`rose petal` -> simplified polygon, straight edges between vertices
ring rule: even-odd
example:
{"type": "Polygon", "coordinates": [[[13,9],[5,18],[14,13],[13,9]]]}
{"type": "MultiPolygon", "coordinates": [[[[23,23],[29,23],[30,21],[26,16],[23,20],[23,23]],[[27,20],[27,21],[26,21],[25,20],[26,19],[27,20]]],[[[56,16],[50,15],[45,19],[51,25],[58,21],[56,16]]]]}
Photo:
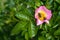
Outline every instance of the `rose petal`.
{"type": "Polygon", "coordinates": [[[45,21],[39,21],[41,20],[37,19],[37,25],[39,25],[43,23],[45,21]]]}
{"type": "Polygon", "coordinates": [[[49,23],[49,21],[48,20],[44,20],[44,23],[45,21],[48,25],[49,23]]]}
{"type": "Polygon", "coordinates": [[[43,11],[43,6],[41,6],[35,10],[35,18],[39,19],[38,18],[38,14],[42,9],[43,11]]]}
{"type": "Polygon", "coordinates": [[[35,10],[35,17],[37,20],[37,25],[39,25],[43,23],[43,22],[47,22],[45,23],[49,24],[49,21],[52,15],[51,12],[51,10],[48,10],[45,6],[41,6],[35,10]],[[45,12],[47,16],[45,20],[41,21],[40,19],[39,21],[38,14],[40,11],[44,11],[45,12]]]}
{"type": "Polygon", "coordinates": [[[42,6],[43,10],[45,11],[47,15],[46,19],[49,20],[50,20],[51,16],[52,16],[51,11],[52,10],[48,10],[45,6],[42,6]]]}

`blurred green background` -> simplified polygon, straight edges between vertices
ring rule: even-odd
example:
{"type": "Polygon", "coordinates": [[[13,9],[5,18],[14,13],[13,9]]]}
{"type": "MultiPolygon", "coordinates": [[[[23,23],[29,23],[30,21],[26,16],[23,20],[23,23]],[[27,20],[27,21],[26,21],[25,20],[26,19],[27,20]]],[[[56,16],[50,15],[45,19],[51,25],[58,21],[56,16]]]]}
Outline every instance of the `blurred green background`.
{"type": "Polygon", "coordinates": [[[0,0],[0,40],[60,40],[60,0],[0,0]],[[43,5],[45,6],[52,11],[52,15],[53,14],[51,19],[50,20],[50,25],[48,25],[45,23],[39,26],[36,25],[36,22],[34,16],[35,12],[34,14],[36,8],[38,8],[40,6],[43,5]]]}

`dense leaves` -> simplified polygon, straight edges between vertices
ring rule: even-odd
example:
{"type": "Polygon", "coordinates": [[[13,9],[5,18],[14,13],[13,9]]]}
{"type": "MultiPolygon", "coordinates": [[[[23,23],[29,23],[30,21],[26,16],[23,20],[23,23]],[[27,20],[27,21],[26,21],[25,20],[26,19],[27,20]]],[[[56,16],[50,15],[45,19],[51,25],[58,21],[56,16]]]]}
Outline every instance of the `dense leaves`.
{"type": "Polygon", "coordinates": [[[31,22],[30,23],[28,29],[29,36],[31,37],[31,38],[35,36],[37,32],[37,29],[35,25],[31,22]]]}
{"type": "Polygon", "coordinates": [[[56,0],[59,4],[60,4],[60,0],[56,0]]]}
{"type": "Polygon", "coordinates": [[[29,20],[29,17],[28,16],[23,14],[23,12],[19,14],[18,12],[16,15],[16,17],[23,20],[29,20]]]}
{"type": "Polygon", "coordinates": [[[23,22],[20,22],[17,24],[16,25],[13,29],[11,33],[11,35],[14,35],[19,33],[23,30],[24,30],[27,23],[28,22],[21,21],[23,22]],[[16,31],[16,29],[17,29],[17,30],[16,31]]]}
{"type": "Polygon", "coordinates": [[[59,29],[55,31],[54,35],[60,35],[60,29],[59,29]]]}
{"type": "Polygon", "coordinates": [[[60,0],[0,0],[0,40],[60,40],[60,0]],[[48,25],[45,23],[39,26],[36,25],[36,21],[34,17],[35,12],[34,14],[36,8],[37,8],[42,5],[43,5],[45,6],[52,11],[52,17],[49,21],[50,24],[48,25]]]}

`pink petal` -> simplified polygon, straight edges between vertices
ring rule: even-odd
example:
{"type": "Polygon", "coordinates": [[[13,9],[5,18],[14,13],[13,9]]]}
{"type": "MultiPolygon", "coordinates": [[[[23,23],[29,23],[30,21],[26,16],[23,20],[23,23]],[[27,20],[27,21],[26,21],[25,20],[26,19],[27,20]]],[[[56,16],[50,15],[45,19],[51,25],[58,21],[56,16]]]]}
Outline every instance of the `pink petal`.
{"type": "Polygon", "coordinates": [[[43,23],[43,22],[47,22],[45,23],[49,24],[49,21],[52,15],[51,12],[51,10],[48,10],[45,6],[41,6],[35,10],[35,17],[37,20],[37,25],[39,25],[43,23]],[[46,14],[47,15],[46,20],[43,21],[39,20],[38,15],[38,14],[42,9],[46,14]]]}
{"type": "Polygon", "coordinates": [[[50,20],[52,16],[51,11],[48,11],[47,16],[47,18],[45,19],[50,20]]]}
{"type": "Polygon", "coordinates": [[[39,14],[38,10],[39,12],[38,7],[35,11],[35,18],[38,18],[38,12],[39,14]]]}
{"type": "Polygon", "coordinates": [[[39,21],[41,20],[37,19],[37,25],[39,25],[43,23],[45,21],[39,21]]]}
{"type": "Polygon", "coordinates": [[[44,6],[41,6],[35,10],[36,15],[37,14],[42,10],[44,10],[43,7],[44,6]]]}
{"type": "Polygon", "coordinates": [[[51,16],[52,16],[51,11],[52,10],[48,10],[45,6],[42,6],[42,9],[46,12],[47,16],[46,19],[49,20],[50,20],[51,16]]]}
{"type": "Polygon", "coordinates": [[[49,21],[48,20],[44,20],[44,23],[45,21],[48,25],[49,23],[49,21]]]}
{"type": "Polygon", "coordinates": [[[38,15],[39,14],[35,13],[35,18],[38,19],[38,15]]]}
{"type": "Polygon", "coordinates": [[[41,6],[35,10],[35,18],[38,18],[38,14],[42,9],[43,11],[43,6],[41,6]]]}

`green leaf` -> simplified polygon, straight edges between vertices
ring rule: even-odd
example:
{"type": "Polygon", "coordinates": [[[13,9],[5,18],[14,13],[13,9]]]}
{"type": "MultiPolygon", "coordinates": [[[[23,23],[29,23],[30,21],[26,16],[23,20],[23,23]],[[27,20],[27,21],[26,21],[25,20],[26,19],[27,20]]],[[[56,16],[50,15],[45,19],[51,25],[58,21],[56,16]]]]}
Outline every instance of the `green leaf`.
{"type": "Polygon", "coordinates": [[[60,5],[60,0],[56,0],[56,3],[57,1],[60,5]]]}
{"type": "Polygon", "coordinates": [[[22,37],[16,36],[15,40],[24,40],[24,37],[22,37]]]}
{"type": "Polygon", "coordinates": [[[28,33],[30,38],[34,37],[36,34],[37,33],[37,29],[35,25],[31,22],[30,21],[28,28],[28,33]]]}
{"type": "Polygon", "coordinates": [[[52,35],[51,37],[50,33],[46,33],[46,37],[48,40],[52,39],[52,35]]]}
{"type": "Polygon", "coordinates": [[[22,12],[18,13],[17,12],[15,16],[19,19],[22,20],[29,20],[29,17],[22,12]]]}
{"type": "Polygon", "coordinates": [[[27,23],[28,22],[22,21],[18,23],[17,23],[15,27],[13,29],[12,28],[11,35],[19,34],[22,30],[24,30],[27,23]]]}
{"type": "Polygon", "coordinates": [[[37,38],[39,39],[37,40],[46,40],[46,38],[41,36],[37,38]]]}
{"type": "Polygon", "coordinates": [[[57,24],[52,27],[55,28],[60,24],[57,24]]]}
{"type": "Polygon", "coordinates": [[[3,4],[8,0],[0,0],[0,11],[5,9],[5,5],[3,4]]]}
{"type": "Polygon", "coordinates": [[[29,40],[29,37],[27,31],[25,34],[25,39],[28,40],[29,40]]]}
{"type": "Polygon", "coordinates": [[[51,9],[52,6],[51,5],[53,1],[54,0],[47,0],[45,4],[48,9],[51,9]]]}
{"type": "Polygon", "coordinates": [[[54,32],[54,35],[60,35],[60,28],[54,32]]]}

